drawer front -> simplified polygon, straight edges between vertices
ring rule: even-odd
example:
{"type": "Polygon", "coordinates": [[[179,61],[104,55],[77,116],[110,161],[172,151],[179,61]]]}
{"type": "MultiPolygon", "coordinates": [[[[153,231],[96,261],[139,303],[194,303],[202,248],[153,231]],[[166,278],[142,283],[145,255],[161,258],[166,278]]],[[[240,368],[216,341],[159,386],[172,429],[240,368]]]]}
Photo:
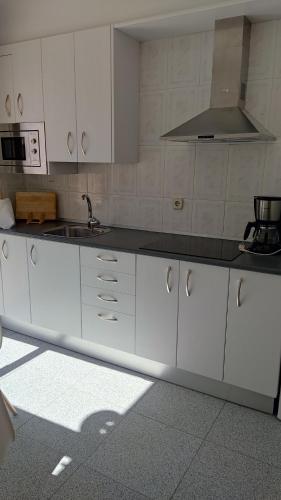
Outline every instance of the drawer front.
{"type": "Polygon", "coordinates": [[[106,290],[121,292],[133,295],[135,295],[135,276],[127,274],[120,273],[115,271],[102,268],[100,269],[94,269],[89,267],[81,266],[81,280],[82,286],[85,285],[92,287],[99,288],[106,290]]]}
{"type": "Polygon", "coordinates": [[[82,305],[82,338],[86,340],[131,353],[135,353],[135,320],[134,316],[126,315],[104,309],[86,305],[82,305]]]}
{"type": "Polygon", "coordinates": [[[100,307],[123,313],[129,315],[135,315],[135,296],[114,291],[108,291],[101,288],[95,288],[83,285],[81,290],[82,294],[82,303],[86,305],[96,306],[96,307],[100,308],[100,307]]]}
{"type": "Polygon", "coordinates": [[[103,269],[135,275],[135,255],[129,253],[117,252],[110,250],[100,249],[96,248],[92,248],[80,247],[81,265],[84,266],[96,269],[103,269]]]}

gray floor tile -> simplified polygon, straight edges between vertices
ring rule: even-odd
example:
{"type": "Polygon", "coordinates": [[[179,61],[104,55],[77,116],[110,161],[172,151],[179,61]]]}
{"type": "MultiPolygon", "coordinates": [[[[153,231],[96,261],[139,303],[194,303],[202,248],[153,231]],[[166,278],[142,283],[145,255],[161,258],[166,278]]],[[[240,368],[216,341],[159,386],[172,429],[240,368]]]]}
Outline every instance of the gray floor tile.
{"type": "Polygon", "coordinates": [[[10,446],[8,455],[4,465],[0,466],[0,498],[7,500],[31,500],[46,499],[50,497],[60,486],[75,470],[81,464],[74,458],[70,463],[61,451],[55,450],[43,445],[35,440],[18,435],[15,442],[10,446]],[[61,466],[58,468],[58,464],[65,464],[61,466]]]}
{"type": "Polygon", "coordinates": [[[52,500],[130,500],[145,500],[146,497],[131,490],[94,470],[87,464],[81,466],[73,475],[59,490],[52,498],[52,500]]]}
{"type": "Polygon", "coordinates": [[[165,382],[157,382],[147,393],[133,409],[137,413],[154,418],[159,421],[183,431],[204,438],[224,405],[224,401],[190,390],[165,382]]]}
{"type": "Polygon", "coordinates": [[[253,410],[229,403],[227,403],[219,416],[207,438],[208,440],[257,459],[276,466],[281,467],[281,423],[275,417],[253,410]]]}
{"type": "Polygon", "coordinates": [[[217,446],[211,443],[205,442],[199,451],[173,497],[173,500],[200,499],[239,500],[270,500],[276,500],[281,498],[281,471],[253,459],[217,446]]]}
{"type": "Polygon", "coordinates": [[[65,455],[71,456],[77,456],[79,459],[84,460],[95,451],[97,447],[101,442],[110,433],[123,417],[121,409],[104,401],[101,396],[98,398],[84,392],[70,389],[51,404],[38,412],[39,417],[35,417],[24,425],[19,432],[37,439],[48,446],[63,450],[65,455]]]}
{"type": "Polygon", "coordinates": [[[171,495],[201,444],[201,440],[170,428],[162,424],[131,412],[119,425],[112,434],[89,460],[95,469],[131,488],[152,498],[167,498],[171,495]]]}

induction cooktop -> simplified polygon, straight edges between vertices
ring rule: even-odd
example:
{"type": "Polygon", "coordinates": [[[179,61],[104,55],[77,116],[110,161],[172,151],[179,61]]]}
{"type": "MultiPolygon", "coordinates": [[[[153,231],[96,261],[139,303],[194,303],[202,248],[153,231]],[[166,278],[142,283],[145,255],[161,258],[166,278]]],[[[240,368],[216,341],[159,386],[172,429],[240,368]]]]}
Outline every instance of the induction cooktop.
{"type": "Polygon", "coordinates": [[[231,261],[238,257],[241,253],[238,248],[239,242],[237,241],[202,237],[179,235],[172,235],[168,234],[162,236],[156,240],[147,244],[140,248],[140,249],[159,252],[183,255],[197,257],[222,260],[227,261],[231,261]]]}

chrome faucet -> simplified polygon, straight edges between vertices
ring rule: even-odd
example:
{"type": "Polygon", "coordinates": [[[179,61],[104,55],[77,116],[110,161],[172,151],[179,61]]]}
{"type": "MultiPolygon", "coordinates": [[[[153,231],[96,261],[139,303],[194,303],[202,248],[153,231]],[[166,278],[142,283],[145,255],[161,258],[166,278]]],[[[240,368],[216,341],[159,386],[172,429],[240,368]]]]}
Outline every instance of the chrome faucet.
{"type": "Polygon", "coordinates": [[[83,194],[82,196],[82,200],[86,200],[87,201],[88,209],[88,225],[89,229],[94,230],[95,227],[100,225],[100,221],[94,216],[93,215],[92,204],[90,199],[88,195],[87,194],[83,194]]]}

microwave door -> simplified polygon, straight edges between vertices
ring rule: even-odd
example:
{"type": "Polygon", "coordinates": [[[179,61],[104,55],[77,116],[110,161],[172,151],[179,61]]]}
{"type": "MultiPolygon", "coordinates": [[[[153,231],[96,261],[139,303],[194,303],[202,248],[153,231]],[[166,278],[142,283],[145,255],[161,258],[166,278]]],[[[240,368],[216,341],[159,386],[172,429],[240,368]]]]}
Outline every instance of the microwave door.
{"type": "Polygon", "coordinates": [[[26,135],[25,133],[11,132],[4,132],[2,131],[0,135],[0,165],[7,166],[23,167],[29,163],[29,146],[26,135]]]}

